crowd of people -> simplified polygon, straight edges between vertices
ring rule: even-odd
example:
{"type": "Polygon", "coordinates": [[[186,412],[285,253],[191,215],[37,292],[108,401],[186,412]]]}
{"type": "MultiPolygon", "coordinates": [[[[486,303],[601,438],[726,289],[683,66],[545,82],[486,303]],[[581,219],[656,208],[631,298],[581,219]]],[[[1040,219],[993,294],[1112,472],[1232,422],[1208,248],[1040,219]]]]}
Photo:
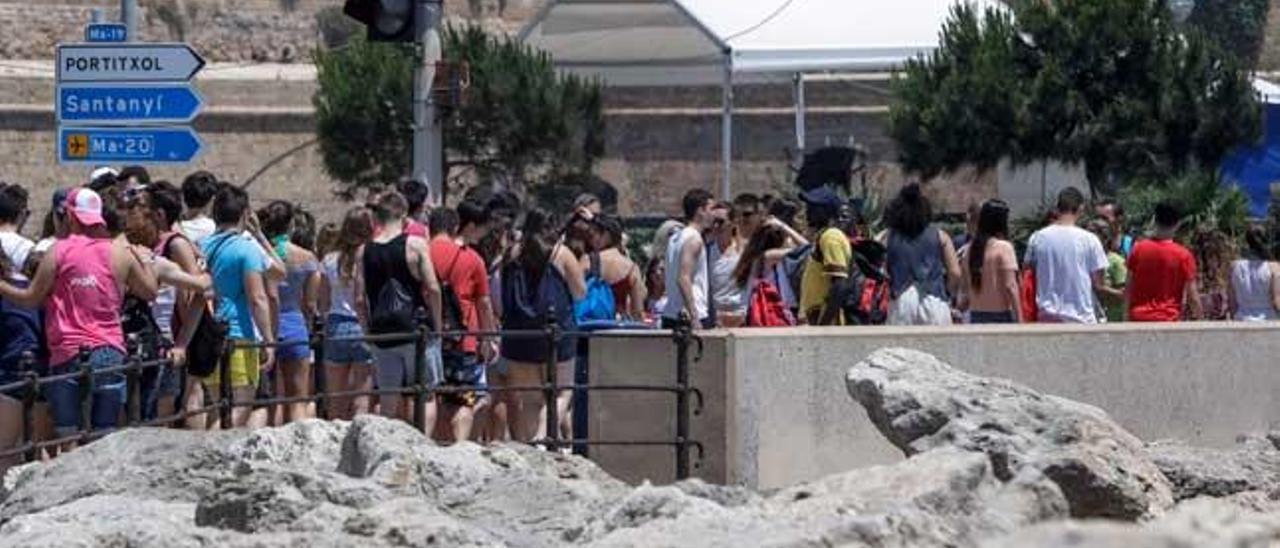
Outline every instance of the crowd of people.
{"type": "MultiPolygon", "coordinates": [[[[580,349],[575,337],[516,336],[515,331],[542,333],[549,319],[566,331],[604,327],[669,328],[690,323],[693,328],[1049,322],[1177,321],[1183,319],[1273,320],[1280,309],[1280,273],[1266,229],[1251,227],[1238,257],[1230,239],[1198,234],[1191,250],[1176,241],[1183,215],[1174,203],[1156,207],[1150,234],[1138,239],[1126,231],[1122,212],[1113,201],[1089,205],[1078,189],[1064,189],[1044,227],[1033,234],[1021,256],[1011,239],[1009,206],[996,199],[972,207],[966,232],[952,236],[935,224],[931,204],[918,185],[906,185],[886,207],[879,233],[858,206],[824,186],[804,192],[798,201],[746,194],[723,203],[704,190],[691,190],[682,199],[682,216],[659,227],[645,258],[633,256],[620,218],[605,214],[598,197],[581,195],[567,216],[524,205],[512,193],[473,193],[453,207],[430,208],[427,186],[411,179],[372,193],[336,222],[321,225],[299,205],[276,200],[254,210],[246,190],[201,170],[177,184],[151,180],[145,168],[97,169],[85,185],[56,191],[37,242],[22,236],[29,210],[27,189],[0,183],[0,388],[0,451],[20,444],[23,381],[31,370],[42,376],[119,367],[132,357],[173,364],[143,370],[136,412],[144,419],[189,429],[264,426],[316,416],[317,368],[323,368],[326,414],[337,419],[368,413],[409,419],[413,407],[400,390],[419,381],[444,388],[425,408],[427,432],[441,442],[547,438],[546,401],[539,390],[492,390],[496,387],[538,387],[553,357],[559,384],[571,383],[580,349]],[[237,402],[226,423],[206,410],[226,384],[237,402]],[[312,347],[312,329],[324,330],[323,347],[312,347]],[[415,335],[424,325],[429,335],[424,346],[415,335]]],[[[36,421],[37,440],[118,427],[127,408],[125,372],[95,372],[89,388],[76,376],[43,382],[36,421]],[[91,391],[87,426],[81,403],[83,391],[91,391]]],[[[571,437],[572,391],[557,392],[558,436],[571,437]]]]}
{"type": "Polygon", "coordinates": [[[796,221],[799,204],[744,193],[731,202],[719,202],[702,189],[689,192],[683,199],[683,219],[660,227],[653,246],[658,253],[647,268],[649,311],[666,323],[685,315],[701,327],[778,327],[798,325],[928,325],[1018,323],[1176,322],[1186,320],[1274,321],[1280,313],[1280,269],[1272,236],[1263,224],[1250,225],[1238,247],[1231,237],[1214,229],[1193,230],[1187,246],[1178,240],[1186,217],[1178,203],[1158,203],[1143,235],[1130,233],[1123,209],[1112,199],[1089,204],[1078,188],[1063,189],[1041,227],[1031,235],[1021,254],[1011,235],[1009,206],[997,198],[970,207],[965,232],[953,236],[937,225],[931,203],[918,184],[908,184],[887,204],[877,232],[856,201],[846,201],[828,187],[818,187],[802,193],[804,225],[796,221]]]}

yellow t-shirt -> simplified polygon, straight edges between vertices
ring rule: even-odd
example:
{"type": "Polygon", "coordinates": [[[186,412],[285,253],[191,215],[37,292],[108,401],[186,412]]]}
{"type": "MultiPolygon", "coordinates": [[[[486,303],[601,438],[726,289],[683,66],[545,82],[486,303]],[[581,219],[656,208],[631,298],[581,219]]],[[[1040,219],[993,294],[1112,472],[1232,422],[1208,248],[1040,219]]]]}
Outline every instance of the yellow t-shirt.
{"type": "MultiPolygon", "coordinates": [[[[801,282],[800,309],[801,315],[807,318],[817,316],[825,303],[830,290],[832,277],[845,278],[848,274],[848,266],[852,251],[848,238],[838,229],[826,229],[819,237],[817,248],[806,263],[801,282]],[[818,255],[823,259],[820,263],[817,259],[818,255]]],[[[843,325],[845,321],[841,313],[837,318],[837,324],[843,325]]]]}

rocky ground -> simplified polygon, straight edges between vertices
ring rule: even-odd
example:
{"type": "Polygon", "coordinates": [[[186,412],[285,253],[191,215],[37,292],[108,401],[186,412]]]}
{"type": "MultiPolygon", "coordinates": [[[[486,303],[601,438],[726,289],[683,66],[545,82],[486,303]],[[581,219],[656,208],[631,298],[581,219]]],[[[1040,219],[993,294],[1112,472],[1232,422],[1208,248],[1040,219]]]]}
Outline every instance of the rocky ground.
{"type": "Polygon", "coordinates": [[[588,461],[514,445],[437,447],[405,424],[364,416],[351,423],[312,421],[253,432],[192,433],[168,430],[127,430],[49,463],[11,470],[0,492],[0,546],[113,546],[144,547],[249,546],[471,546],[962,547],[1089,546],[1133,548],[1197,546],[1280,547],[1280,455],[1274,435],[1247,436],[1234,450],[1199,449],[1175,442],[1143,443],[1093,407],[1039,393],[1009,382],[970,376],[917,351],[880,350],[848,371],[847,385],[884,435],[910,457],[899,464],[852,471],[767,494],[690,481],[668,486],[628,486],[610,477],[588,461]]]}

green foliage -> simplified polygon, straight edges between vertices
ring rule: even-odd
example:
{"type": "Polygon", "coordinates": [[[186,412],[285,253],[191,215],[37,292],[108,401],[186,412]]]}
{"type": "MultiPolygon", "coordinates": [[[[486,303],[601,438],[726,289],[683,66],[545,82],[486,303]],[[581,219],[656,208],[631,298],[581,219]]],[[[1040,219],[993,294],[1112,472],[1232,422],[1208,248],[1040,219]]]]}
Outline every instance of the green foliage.
{"type": "Polygon", "coordinates": [[[1137,182],[1122,189],[1118,197],[1134,230],[1140,233],[1149,226],[1157,203],[1168,200],[1180,206],[1186,215],[1182,228],[1182,238],[1187,241],[1197,230],[1214,229],[1222,232],[1234,239],[1242,236],[1249,225],[1249,202],[1247,197],[1235,186],[1224,186],[1216,173],[1191,172],[1162,184],[1137,182]]]}
{"type": "Polygon", "coordinates": [[[928,177],[967,165],[991,167],[1006,156],[1019,164],[1043,159],[1083,164],[1094,191],[1113,192],[1117,183],[1135,178],[1160,179],[1196,168],[1214,169],[1226,152],[1258,135],[1260,113],[1246,72],[1233,56],[1226,54],[1198,33],[1179,34],[1161,0],[1078,0],[1070,2],[1013,1],[1015,15],[993,9],[979,15],[971,6],[956,7],[943,28],[939,49],[908,64],[893,85],[889,130],[898,144],[903,165],[928,177]]]}
{"type": "Polygon", "coordinates": [[[1190,26],[1199,29],[1224,49],[1234,54],[1249,66],[1253,66],[1257,60],[1264,41],[1266,20],[1269,4],[1268,0],[1197,0],[1186,23],[1190,26]]]}
{"type": "Polygon", "coordinates": [[[445,122],[444,128],[449,154],[448,168],[465,167],[473,169],[480,179],[522,190],[526,185],[555,184],[563,180],[571,182],[589,172],[604,149],[604,126],[599,82],[558,74],[549,55],[512,39],[490,36],[478,27],[448,28],[444,34],[446,58],[452,62],[469,62],[471,74],[469,97],[445,122]]]}
{"type": "Polygon", "coordinates": [[[369,187],[393,183],[411,171],[412,149],[412,77],[414,58],[411,47],[403,44],[371,42],[355,37],[344,48],[318,53],[316,57],[318,88],[313,100],[316,113],[319,144],[326,172],[337,180],[354,187],[369,187]]]}
{"type": "MultiPolygon", "coordinates": [[[[482,183],[494,183],[523,193],[533,187],[584,176],[603,152],[604,127],[599,83],[557,74],[549,56],[507,37],[491,37],[478,27],[447,28],[442,34],[446,60],[470,66],[470,86],[459,105],[441,110],[446,176],[473,175],[482,183]]],[[[319,89],[313,99],[317,114],[317,131],[327,172],[350,188],[378,186],[393,182],[410,172],[412,157],[412,77],[416,59],[412,45],[368,42],[357,36],[340,48],[316,53],[319,89]]]]}

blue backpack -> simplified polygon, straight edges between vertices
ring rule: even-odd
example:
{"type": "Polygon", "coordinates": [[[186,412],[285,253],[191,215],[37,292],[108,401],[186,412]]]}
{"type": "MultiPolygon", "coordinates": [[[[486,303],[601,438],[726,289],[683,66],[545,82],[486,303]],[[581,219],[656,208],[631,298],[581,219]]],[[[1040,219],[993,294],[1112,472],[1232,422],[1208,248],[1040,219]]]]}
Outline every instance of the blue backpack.
{"type": "Polygon", "coordinates": [[[586,297],[574,304],[574,312],[575,320],[579,323],[594,321],[612,321],[616,319],[616,305],[611,286],[602,278],[600,258],[598,253],[591,253],[590,257],[591,267],[586,278],[586,297]]]}

